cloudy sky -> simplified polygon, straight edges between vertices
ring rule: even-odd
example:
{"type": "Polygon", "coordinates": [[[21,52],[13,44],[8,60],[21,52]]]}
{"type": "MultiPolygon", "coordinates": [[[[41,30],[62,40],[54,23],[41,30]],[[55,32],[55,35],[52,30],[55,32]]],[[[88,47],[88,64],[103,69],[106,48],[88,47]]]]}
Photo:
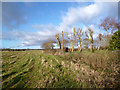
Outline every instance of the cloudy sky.
{"type": "Polygon", "coordinates": [[[61,31],[70,32],[72,32],[73,28],[73,27],[80,28],[78,27],[82,28],[83,31],[86,31],[88,27],[91,27],[93,29],[94,33],[94,38],[100,33],[106,33],[102,31],[101,31],[98,26],[105,17],[110,16],[115,18],[118,19],[118,3],[116,2],[3,2],[2,5],[2,47],[5,48],[41,48],[41,44],[51,38],[55,39],[54,35],[57,33],[61,33],[61,31]]]}

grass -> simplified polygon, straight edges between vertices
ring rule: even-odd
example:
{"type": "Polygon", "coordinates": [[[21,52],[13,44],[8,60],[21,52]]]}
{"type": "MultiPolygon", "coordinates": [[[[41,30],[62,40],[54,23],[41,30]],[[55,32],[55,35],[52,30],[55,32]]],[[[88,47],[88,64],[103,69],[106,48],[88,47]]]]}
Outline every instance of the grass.
{"type": "Polygon", "coordinates": [[[120,86],[119,81],[120,81],[119,77],[120,73],[119,67],[120,63],[119,56],[120,52],[112,51],[107,51],[103,50],[92,53],[88,51],[79,52],[75,51],[74,53],[55,54],[55,51],[47,52],[43,53],[42,51],[36,50],[30,51],[18,51],[2,52],[2,87],[5,88],[88,88],[95,87],[93,88],[113,87],[118,87],[120,86]]]}

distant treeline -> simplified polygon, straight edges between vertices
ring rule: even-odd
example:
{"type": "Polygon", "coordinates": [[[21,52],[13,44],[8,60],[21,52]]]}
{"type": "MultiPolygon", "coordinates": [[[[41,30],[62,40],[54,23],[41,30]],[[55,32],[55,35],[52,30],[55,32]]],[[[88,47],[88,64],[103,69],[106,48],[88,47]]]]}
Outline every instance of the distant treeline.
{"type": "Polygon", "coordinates": [[[42,49],[10,49],[6,48],[8,49],[0,49],[0,51],[20,51],[33,50],[44,50],[42,49]]]}
{"type": "MultiPolygon", "coordinates": [[[[5,49],[0,49],[0,51],[20,51],[33,50],[60,50],[58,49],[16,49],[4,48],[5,49]]],[[[79,48],[75,48],[74,51],[77,51],[78,49],[79,48]]],[[[102,47],[101,46],[102,51],[104,49],[107,49],[102,47]]],[[[70,48],[67,49],[70,50],[70,48]]],[[[82,50],[87,50],[85,49],[84,49],[82,50]]]]}

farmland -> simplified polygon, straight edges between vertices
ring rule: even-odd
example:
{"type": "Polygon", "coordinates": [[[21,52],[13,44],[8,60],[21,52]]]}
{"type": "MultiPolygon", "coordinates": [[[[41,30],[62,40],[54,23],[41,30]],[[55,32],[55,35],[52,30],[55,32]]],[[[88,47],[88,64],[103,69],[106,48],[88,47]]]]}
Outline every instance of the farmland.
{"type": "Polygon", "coordinates": [[[120,51],[109,51],[105,50],[95,51],[96,52],[92,53],[89,51],[77,52],[69,53],[53,51],[52,51],[33,50],[29,51],[14,51],[2,52],[2,88],[100,88],[109,87],[107,88],[117,87],[117,89],[120,85],[120,61],[119,59],[120,51]]]}

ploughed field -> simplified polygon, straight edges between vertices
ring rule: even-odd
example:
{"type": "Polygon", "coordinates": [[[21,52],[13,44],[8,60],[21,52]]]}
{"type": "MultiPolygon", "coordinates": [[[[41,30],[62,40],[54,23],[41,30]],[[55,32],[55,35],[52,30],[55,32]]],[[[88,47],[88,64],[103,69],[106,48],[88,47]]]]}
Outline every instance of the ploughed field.
{"type": "Polygon", "coordinates": [[[92,53],[88,51],[83,51],[82,53],[78,52],[68,53],[52,51],[51,51],[50,51],[30,50],[32,51],[14,51],[2,52],[2,79],[2,88],[90,88],[90,87],[94,88],[113,87],[119,87],[120,85],[120,61],[119,59],[120,51],[96,51],[92,53]]]}

